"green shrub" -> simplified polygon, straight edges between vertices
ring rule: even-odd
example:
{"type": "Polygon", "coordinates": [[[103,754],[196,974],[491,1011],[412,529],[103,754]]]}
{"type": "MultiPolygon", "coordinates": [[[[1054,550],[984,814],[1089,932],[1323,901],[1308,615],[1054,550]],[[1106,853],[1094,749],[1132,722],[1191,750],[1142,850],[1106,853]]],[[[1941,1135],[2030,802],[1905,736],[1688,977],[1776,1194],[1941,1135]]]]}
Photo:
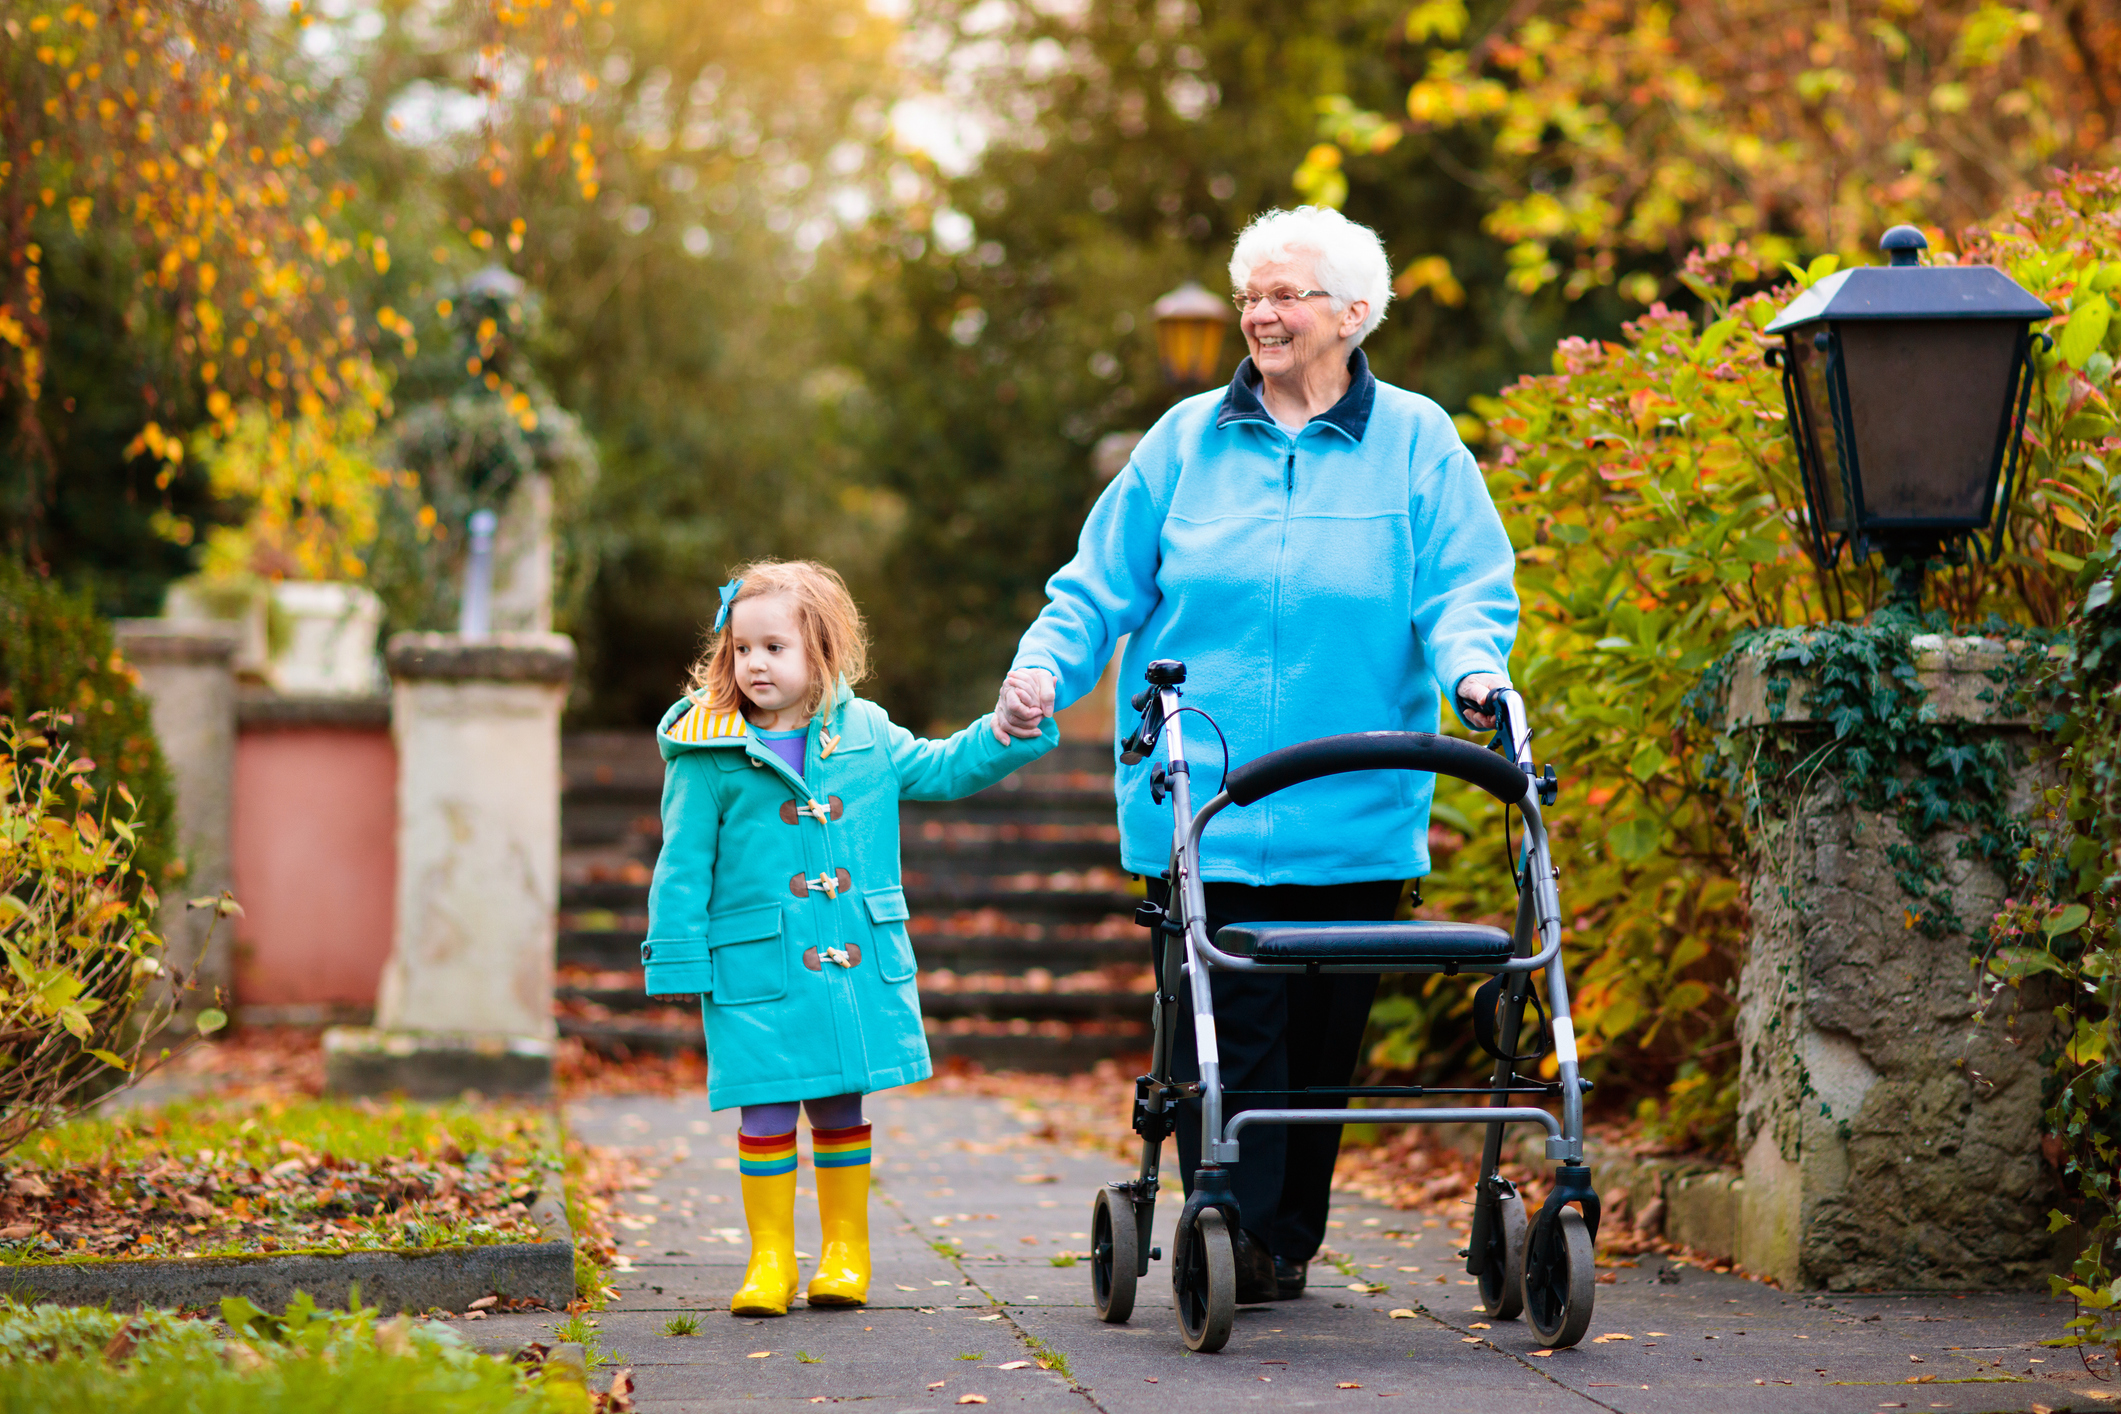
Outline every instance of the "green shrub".
{"type": "MultiPolygon", "coordinates": [[[[0,1154],[84,1104],[112,1071],[135,1071],[145,1046],[169,1017],[183,984],[155,989],[164,943],[152,928],[160,899],[138,866],[138,803],[122,782],[113,785],[108,808],[98,812],[89,766],[37,730],[53,714],[39,714],[25,730],[0,716],[0,954],[0,1154]]],[[[201,1031],[216,1029],[226,1018],[210,1008],[197,1018],[201,1031]]]]}
{"type": "Polygon", "coordinates": [[[183,867],[175,852],[174,797],[165,762],[152,728],[148,704],[133,675],[116,652],[109,623],[94,612],[89,595],[71,593],[9,559],[0,556],[0,714],[24,723],[36,712],[62,713],[66,720],[50,719],[42,733],[54,749],[65,747],[75,761],[93,762],[89,777],[96,789],[98,813],[112,810],[112,792],[122,781],[137,805],[126,809],[137,837],[132,860],[141,883],[159,886],[182,885],[183,867]]]}

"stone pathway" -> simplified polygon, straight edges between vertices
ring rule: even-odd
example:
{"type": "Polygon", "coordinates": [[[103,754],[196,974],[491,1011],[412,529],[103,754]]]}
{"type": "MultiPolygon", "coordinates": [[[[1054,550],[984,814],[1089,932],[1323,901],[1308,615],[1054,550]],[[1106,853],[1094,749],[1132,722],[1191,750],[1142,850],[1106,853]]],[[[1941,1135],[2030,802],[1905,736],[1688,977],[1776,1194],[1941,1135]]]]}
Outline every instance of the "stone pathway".
{"type": "MultiPolygon", "coordinates": [[[[860,1400],[878,1414],[937,1414],[964,1401],[1069,1414],[1197,1414],[1223,1407],[1359,1410],[1381,1398],[1407,1401],[1389,1409],[1497,1414],[1555,1411],[1815,1414],[1888,1410],[2041,1413],[2121,1407],[2094,1397],[2121,1387],[2088,1379],[2074,1353],[2040,1349],[2069,1314],[2039,1295],[1798,1297],[1648,1255],[1600,1287],[1592,1341],[1545,1357],[1522,1322],[1483,1323],[1477,1291],[1457,1260],[1463,1209],[1409,1214],[1350,1197],[1337,1203],[1329,1248],[1302,1300],[1241,1310],[1229,1347],[1213,1357],[1186,1353],[1169,1306],[1169,1264],[1153,1263],[1130,1324],[1107,1327],[1094,1316],[1086,1264],[1055,1265],[1086,1249],[1089,1205],[1099,1183],[1130,1175],[1120,1158],[1066,1150],[1036,1137],[1037,1120],[1006,1101],[892,1093],[872,1100],[877,1170],[873,1304],[857,1311],[794,1310],[781,1320],[734,1320],[719,1308],[739,1281],[747,1249],[738,1194],[733,1116],[710,1116],[703,1099],[608,1098],[572,1107],[574,1131],[590,1141],[653,1147],[663,1158],[660,1178],[627,1202],[630,1269],[617,1277],[622,1297],[598,1316],[602,1345],[634,1370],[644,1411],[774,1411],[860,1400]],[[700,1312],[697,1336],[664,1335],[673,1315],[700,1312]]],[[[488,1346],[539,1338],[554,1318],[510,1315],[462,1328],[488,1346]]],[[[798,1214],[800,1250],[815,1251],[816,1219],[805,1168],[798,1214]]],[[[1157,1240],[1168,1250],[1177,1187],[1158,1208],[1157,1240]]]]}

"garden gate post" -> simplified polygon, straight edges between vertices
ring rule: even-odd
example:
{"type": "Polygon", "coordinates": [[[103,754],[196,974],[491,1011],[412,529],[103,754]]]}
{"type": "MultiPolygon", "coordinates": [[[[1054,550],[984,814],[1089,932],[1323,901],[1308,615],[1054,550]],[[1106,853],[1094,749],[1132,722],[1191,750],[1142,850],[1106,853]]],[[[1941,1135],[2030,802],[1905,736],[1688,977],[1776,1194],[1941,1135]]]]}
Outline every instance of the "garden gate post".
{"type": "MultiPolygon", "coordinates": [[[[2041,1154],[2043,1052],[2051,1044],[2053,996],[2030,984],[2021,997],[2004,992],[1981,1017],[1974,998],[1995,990],[1974,968],[2005,890],[2004,871],[1971,847],[1975,829],[1958,822],[1912,838],[1893,809],[1866,809],[1843,790],[1834,725],[1814,715],[1807,679],[1743,656],[1731,676],[1725,728],[1742,761],[1796,763],[1750,810],[1750,938],[1738,996],[1742,1066],[1738,1145],[1744,1167],[1739,1260],[1752,1273],[1777,1279],[1786,1290],[2036,1287],[2054,1267],[2047,1218],[2055,1187],[2041,1154]]],[[[2005,684],[2011,651],[1998,641],[1918,635],[1909,643],[1926,721],[1952,724],[1960,744],[2012,748],[2003,807],[2021,821],[2032,803],[2031,724],[2005,684]]],[[[1901,780],[1936,763],[1903,758],[1901,780]]]]}
{"type": "Polygon", "coordinates": [[[200,1008],[226,1004],[233,988],[233,929],[226,918],[210,930],[214,912],[186,908],[190,898],[216,895],[230,886],[232,789],[237,725],[237,694],[233,665],[239,638],[234,625],[154,619],[119,619],[113,625],[117,649],[138,674],[175,794],[176,852],[186,871],[165,890],[157,927],[167,942],[169,965],[195,979],[197,989],[181,1001],[175,1023],[183,1027],[200,1008]]]}
{"type": "Polygon", "coordinates": [[[386,655],[393,682],[393,728],[399,755],[397,900],[393,948],[382,979],[374,1028],[338,1028],[326,1036],[327,1080],[335,1091],[446,1096],[471,1088],[489,1094],[542,1092],[552,1083],[555,922],[559,880],[560,716],[576,658],[571,640],[561,635],[524,633],[467,639],[454,634],[402,633],[391,638],[386,655]]]}

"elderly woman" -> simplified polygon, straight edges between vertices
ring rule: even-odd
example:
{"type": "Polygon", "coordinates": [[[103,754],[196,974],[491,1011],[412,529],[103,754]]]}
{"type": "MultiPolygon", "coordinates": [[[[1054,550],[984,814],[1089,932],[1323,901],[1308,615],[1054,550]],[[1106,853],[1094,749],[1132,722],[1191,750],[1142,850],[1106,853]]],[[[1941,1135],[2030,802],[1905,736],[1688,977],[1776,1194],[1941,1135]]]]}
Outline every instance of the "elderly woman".
{"type": "MultiPolygon", "coordinates": [[[[1048,582],[1049,603],[1022,639],[1014,663],[1044,690],[1005,689],[996,728],[1023,731],[1089,691],[1124,635],[1123,695],[1155,658],[1185,661],[1188,699],[1221,723],[1234,765],[1301,740],[1357,730],[1436,730],[1440,690],[1470,726],[1493,727],[1477,705],[1502,686],[1517,621],[1512,550],[1474,460],[1436,402],[1374,378],[1359,345],[1384,317],[1391,267],[1377,234],[1329,209],[1308,207],[1263,214],[1239,236],[1229,267],[1248,351],[1227,388],[1183,400],[1156,423],[1089,513],[1075,557],[1048,582]]],[[[1202,843],[1209,930],[1245,920],[1390,919],[1409,879],[1425,875],[1433,777],[1372,771],[1311,782],[1219,818],[1202,843]]],[[[1375,988],[1375,976],[1215,973],[1212,980],[1225,1086],[1269,1092],[1349,1084],[1375,988]]],[[[1233,1178],[1242,1218],[1236,1245],[1239,1302],[1296,1297],[1324,1236],[1338,1127],[1270,1127],[1249,1133],[1233,1178]]],[[[1123,861],[1166,904],[1171,815],[1151,800],[1145,767],[1117,776],[1123,861]]],[[[1198,1109],[1179,1129],[1182,1174],[1199,1166],[1198,1109]]],[[[1175,1053],[1182,1077],[1196,1064],[1191,1013],[1185,1008],[1175,1053]]]]}

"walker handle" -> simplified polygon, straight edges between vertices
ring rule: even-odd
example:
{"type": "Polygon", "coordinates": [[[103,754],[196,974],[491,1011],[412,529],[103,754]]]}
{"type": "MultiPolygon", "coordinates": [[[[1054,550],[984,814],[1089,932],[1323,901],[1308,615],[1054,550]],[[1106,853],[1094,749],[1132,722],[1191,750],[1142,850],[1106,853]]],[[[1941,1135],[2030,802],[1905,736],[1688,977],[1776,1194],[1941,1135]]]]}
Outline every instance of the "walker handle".
{"type": "Polygon", "coordinates": [[[1267,795],[1313,779],[1355,771],[1400,769],[1435,772],[1471,783],[1509,805],[1523,804],[1530,784],[1525,773],[1503,757],[1470,741],[1430,733],[1381,731],[1338,735],[1296,744],[1262,756],[1231,770],[1223,788],[1235,805],[1246,806],[1267,795]]]}

